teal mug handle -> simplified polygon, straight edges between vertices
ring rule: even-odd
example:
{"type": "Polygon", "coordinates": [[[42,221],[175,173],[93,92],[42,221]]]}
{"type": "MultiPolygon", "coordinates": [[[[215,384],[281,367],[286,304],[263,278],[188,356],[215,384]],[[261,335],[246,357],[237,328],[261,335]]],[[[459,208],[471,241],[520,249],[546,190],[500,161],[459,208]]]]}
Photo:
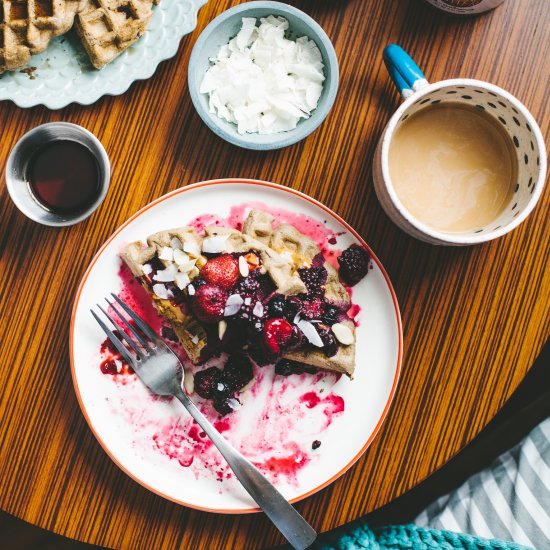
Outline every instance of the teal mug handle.
{"type": "Polygon", "coordinates": [[[402,96],[405,98],[409,97],[421,87],[427,85],[428,83],[423,73],[414,61],[403,48],[395,44],[391,44],[384,49],[383,56],[384,62],[391,77],[402,96]]]}

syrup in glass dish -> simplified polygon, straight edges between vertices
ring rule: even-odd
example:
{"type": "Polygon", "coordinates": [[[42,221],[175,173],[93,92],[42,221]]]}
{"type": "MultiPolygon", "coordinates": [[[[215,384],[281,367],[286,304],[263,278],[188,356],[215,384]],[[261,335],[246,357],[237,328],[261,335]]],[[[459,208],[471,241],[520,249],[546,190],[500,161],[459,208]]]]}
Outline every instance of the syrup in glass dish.
{"type": "Polygon", "coordinates": [[[45,208],[52,212],[62,214],[75,214],[85,210],[93,204],[99,195],[100,191],[100,167],[94,154],[83,144],[70,140],[57,140],[46,144],[33,153],[30,159],[27,170],[27,180],[31,191],[36,200],[45,208]]]}

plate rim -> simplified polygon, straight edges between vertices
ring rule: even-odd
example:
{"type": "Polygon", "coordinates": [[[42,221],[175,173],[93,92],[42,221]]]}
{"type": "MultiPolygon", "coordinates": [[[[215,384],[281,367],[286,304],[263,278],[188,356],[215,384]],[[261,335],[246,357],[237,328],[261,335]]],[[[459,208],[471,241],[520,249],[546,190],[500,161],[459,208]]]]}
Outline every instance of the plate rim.
{"type": "Polygon", "coordinates": [[[91,432],[108,456],[126,475],[151,492],[171,502],[201,511],[224,514],[247,514],[261,512],[261,507],[252,507],[239,509],[211,508],[190,503],[167,495],[151,487],[132,473],[115,458],[95,429],[83,404],[76,376],[74,356],[74,333],[76,314],[84,286],[94,266],[105,250],[124,228],[151,208],[177,195],[197,189],[216,185],[241,184],[271,188],[295,195],[319,207],[333,217],[365,247],[383,275],[391,295],[397,324],[398,342],[397,365],[389,395],[381,415],[372,433],[362,447],[347,464],[327,480],[310,490],[290,500],[291,503],[296,503],[324,489],[349,470],[362,456],[374,440],[386,418],[395,395],[402,369],[403,339],[402,321],[396,294],[390,279],[381,262],[361,236],[339,215],[319,201],[302,192],[283,185],[261,180],[245,178],[223,178],[219,179],[206,180],[178,188],[161,196],[142,207],[118,227],[101,246],[90,262],[80,281],[74,300],[69,330],[69,353],[72,381],[79,406],[91,432]]]}

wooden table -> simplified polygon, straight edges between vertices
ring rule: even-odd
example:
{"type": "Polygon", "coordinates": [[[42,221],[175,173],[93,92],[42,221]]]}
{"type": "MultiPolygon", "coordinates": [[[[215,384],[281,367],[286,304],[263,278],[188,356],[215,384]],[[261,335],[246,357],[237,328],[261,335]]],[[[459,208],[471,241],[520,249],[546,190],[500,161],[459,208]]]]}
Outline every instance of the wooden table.
{"type": "Polygon", "coordinates": [[[507,89],[525,103],[549,137],[550,3],[546,0],[510,0],[489,15],[473,19],[450,19],[416,0],[303,0],[291,2],[312,15],[332,38],[340,62],[341,76],[338,98],[326,122],[310,138],[285,150],[263,153],[240,150],[216,138],[199,119],[191,104],[186,84],[188,58],[201,29],[216,15],[237,2],[211,0],[200,12],[197,30],[183,39],[177,57],[161,65],[151,80],[135,83],[123,97],[107,97],[88,107],[74,105],[55,113],[41,107],[23,110],[6,101],[0,105],[0,159],[3,166],[12,147],[23,133],[41,123],[58,119],[86,126],[101,139],[112,160],[112,185],[104,205],[89,220],[65,230],[42,227],[25,218],[11,202],[4,184],[0,192],[1,293],[0,508],[35,525],[77,539],[116,548],[258,548],[281,542],[281,537],[264,516],[219,516],[182,508],[149,492],[120,472],[97,443],[78,408],[70,376],[68,349],[69,318],[77,285],[92,256],[116,227],[144,205],[168,191],[201,180],[232,176],[264,179],[288,185],[321,200],[356,227],[384,263],[395,286],[402,312],[406,348],[401,381],[387,420],[371,447],[350,471],[326,489],[296,506],[319,531],[326,531],[373,510],[408,490],[451,458],[485,426],[519,384],[550,333],[549,192],[522,226],[494,243],[460,249],[438,248],[418,242],[398,230],[383,213],[375,197],[371,176],[371,161],[377,139],[399,100],[382,64],[382,48],[393,41],[405,46],[432,81],[460,76],[488,80],[507,89]]]}

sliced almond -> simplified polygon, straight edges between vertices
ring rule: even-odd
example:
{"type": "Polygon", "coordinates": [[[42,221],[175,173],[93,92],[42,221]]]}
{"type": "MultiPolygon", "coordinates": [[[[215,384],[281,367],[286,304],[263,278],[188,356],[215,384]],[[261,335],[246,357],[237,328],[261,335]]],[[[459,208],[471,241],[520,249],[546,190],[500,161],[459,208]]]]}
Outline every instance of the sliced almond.
{"type": "Polygon", "coordinates": [[[355,340],[354,335],[351,329],[347,326],[341,323],[335,323],[331,328],[335,336],[340,343],[344,345],[349,345],[353,344],[355,340]]]}
{"type": "Polygon", "coordinates": [[[313,345],[317,347],[323,347],[324,344],[315,327],[311,322],[304,320],[300,320],[297,325],[309,342],[313,345]]]}
{"type": "Polygon", "coordinates": [[[194,377],[190,370],[186,369],[184,375],[184,388],[187,393],[188,394],[192,394],[194,391],[194,377]]]}
{"type": "Polygon", "coordinates": [[[224,320],[220,320],[218,324],[218,336],[221,341],[227,329],[227,322],[224,320]]]}
{"type": "Polygon", "coordinates": [[[162,247],[158,255],[158,258],[165,261],[172,262],[174,258],[174,249],[168,246],[164,246],[166,247],[162,247]]]}
{"type": "Polygon", "coordinates": [[[188,274],[191,279],[192,279],[196,278],[199,274],[200,273],[198,268],[195,266],[190,270],[188,274]]]}
{"type": "Polygon", "coordinates": [[[188,292],[189,295],[192,296],[195,294],[195,286],[194,288],[193,284],[189,284],[187,288],[188,292]]]}
{"type": "Polygon", "coordinates": [[[167,289],[165,285],[160,283],[158,284],[153,285],[152,289],[155,295],[162,299],[168,299],[172,297],[173,297],[173,295],[171,291],[167,289]]]}
{"type": "Polygon", "coordinates": [[[250,271],[249,266],[246,259],[242,256],[240,256],[239,259],[239,269],[241,276],[246,277],[248,277],[250,271]]]}

